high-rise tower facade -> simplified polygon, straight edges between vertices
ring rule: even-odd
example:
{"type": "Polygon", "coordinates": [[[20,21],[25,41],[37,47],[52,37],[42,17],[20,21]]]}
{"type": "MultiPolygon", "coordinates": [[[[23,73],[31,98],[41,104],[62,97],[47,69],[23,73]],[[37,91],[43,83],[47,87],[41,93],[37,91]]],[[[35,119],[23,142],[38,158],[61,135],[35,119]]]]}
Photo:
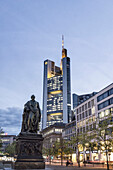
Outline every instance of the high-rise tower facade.
{"type": "Polygon", "coordinates": [[[62,123],[67,123],[71,121],[71,88],[70,69],[70,59],[71,58],[67,57],[67,51],[64,47],[64,45],[62,45],[62,57],[60,67],[55,66],[55,62],[54,61],[46,60],[44,62],[44,69],[43,88],[43,105],[42,124],[42,129],[54,124],[55,123],[59,123],[64,122],[62,123]]]}

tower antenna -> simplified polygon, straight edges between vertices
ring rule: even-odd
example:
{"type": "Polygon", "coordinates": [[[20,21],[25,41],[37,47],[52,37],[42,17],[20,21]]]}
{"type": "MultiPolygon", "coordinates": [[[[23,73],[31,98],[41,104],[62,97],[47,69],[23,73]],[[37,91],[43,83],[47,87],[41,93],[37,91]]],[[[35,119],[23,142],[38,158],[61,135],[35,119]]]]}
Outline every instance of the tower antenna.
{"type": "Polygon", "coordinates": [[[64,49],[64,35],[62,35],[62,49],[64,49]]]}

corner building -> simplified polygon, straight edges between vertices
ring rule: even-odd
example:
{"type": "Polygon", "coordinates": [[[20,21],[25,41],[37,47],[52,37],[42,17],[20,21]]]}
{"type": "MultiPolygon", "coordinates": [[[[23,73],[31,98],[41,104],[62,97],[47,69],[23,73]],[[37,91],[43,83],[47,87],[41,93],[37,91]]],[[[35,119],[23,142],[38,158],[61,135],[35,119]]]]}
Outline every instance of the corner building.
{"type": "Polygon", "coordinates": [[[43,105],[42,124],[42,129],[44,129],[47,127],[56,123],[67,123],[71,121],[71,90],[70,71],[70,59],[71,58],[67,57],[67,51],[63,46],[62,48],[62,57],[60,67],[55,66],[55,62],[53,61],[48,60],[48,59],[44,61],[44,70],[43,89],[43,105]]]}
{"type": "MultiPolygon", "coordinates": [[[[85,133],[89,132],[93,133],[93,131],[97,129],[99,125],[100,124],[104,121],[107,122],[108,126],[105,131],[106,133],[106,135],[108,131],[110,135],[107,135],[108,138],[111,137],[112,137],[113,131],[113,83],[103,89],[98,92],[94,92],[90,94],[85,94],[81,95],[73,94],[73,101],[74,109],[73,111],[75,115],[75,120],[67,124],[66,125],[62,132],[62,137],[70,141],[72,137],[73,137],[80,133],[85,133]],[[109,118],[110,115],[110,120],[109,118]]],[[[99,148],[92,148],[92,150],[88,150],[90,149],[86,147],[83,151],[83,148],[80,148],[80,158],[81,162],[84,158],[84,154],[85,155],[85,159],[87,160],[96,161],[94,160],[106,161],[106,154],[104,148],[103,149],[103,150],[99,148]]],[[[73,144],[73,145],[68,146],[74,150],[74,151],[72,155],[72,160],[73,162],[77,162],[77,157],[76,155],[78,154],[76,149],[76,145],[73,144]]],[[[109,160],[112,161],[113,161],[113,151],[111,152],[109,152],[109,160]]],[[[93,139],[95,142],[96,140],[95,138],[95,140],[93,139]]]]}

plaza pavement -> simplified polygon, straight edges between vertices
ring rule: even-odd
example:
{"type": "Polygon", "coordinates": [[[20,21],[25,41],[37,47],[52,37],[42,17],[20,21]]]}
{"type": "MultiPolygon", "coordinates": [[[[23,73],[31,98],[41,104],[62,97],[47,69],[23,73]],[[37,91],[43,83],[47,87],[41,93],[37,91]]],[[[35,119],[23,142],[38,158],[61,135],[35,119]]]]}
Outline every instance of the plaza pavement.
{"type": "MultiPolygon", "coordinates": [[[[106,165],[102,166],[104,165],[98,165],[94,164],[96,165],[91,164],[87,164],[85,168],[82,164],[81,167],[78,167],[77,164],[75,164],[72,166],[69,165],[67,168],[64,163],[62,167],[59,163],[59,165],[46,163],[45,169],[43,170],[107,170],[107,169],[106,165]]],[[[7,164],[2,167],[0,167],[0,170],[4,170],[2,169],[7,170],[14,170],[12,169],[10,164],[7,164]]],[[[110,166],[110,170],[113,170],[113,166],[110,166]]],[[[41,170],[43,169],[39,169],[37,170],[41,170]]]]}
{"type": "MultiPolygon", "coordinates": [[[[82,166],[81,167],[73,166],[67,166],[69,167],[58,165],[47,165],[46,164],[45,169],[38,169],[39,170],[106,170],[107,168],[105,165],[104,167],[96,165],[93,167],[93,165],[87,165],[86,167],[82,166]]],[[[2,167],[0,167],[0,170],[13,170],[10,165],[6,165],[8,166],[4,166],[4,168],[2,167]]],[[[110,170],[113,170],[112,166],[111,168],[110,166],[110,170]]],[[[33,169],[36,170],[37,170],[37,169],[33,169]]],[[[30,168],[29,170],[31,170],[30,168]]]]}
{"type": "MultiPolygon", "coordinates": [[[[83,166],[79,167],[75,165],[74,166],[70,166],[66,167],[67,166],[53,165],[48,165],[50,164],[46,165],[46,169],[49,170],[106,170],[107,168],[105,164],[103,168],[103,165],[93,165],[95,166],[91,165],[86,165],[86,167],[83,166]]],[[[113,170],[113,167],[111,166],[110,165],[110,170],[113,170]]]]}

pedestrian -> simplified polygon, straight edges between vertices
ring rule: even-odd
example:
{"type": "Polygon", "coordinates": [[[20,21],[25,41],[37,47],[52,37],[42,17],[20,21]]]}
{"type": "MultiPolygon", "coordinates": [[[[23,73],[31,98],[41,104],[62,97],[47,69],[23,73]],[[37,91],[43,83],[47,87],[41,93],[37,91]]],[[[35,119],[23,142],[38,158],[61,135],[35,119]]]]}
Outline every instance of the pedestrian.
{"type": "Polygon", "coordinates": [[[70,165],[69,164],[69,160],[67,158],[66,166],[70,165]]]}

